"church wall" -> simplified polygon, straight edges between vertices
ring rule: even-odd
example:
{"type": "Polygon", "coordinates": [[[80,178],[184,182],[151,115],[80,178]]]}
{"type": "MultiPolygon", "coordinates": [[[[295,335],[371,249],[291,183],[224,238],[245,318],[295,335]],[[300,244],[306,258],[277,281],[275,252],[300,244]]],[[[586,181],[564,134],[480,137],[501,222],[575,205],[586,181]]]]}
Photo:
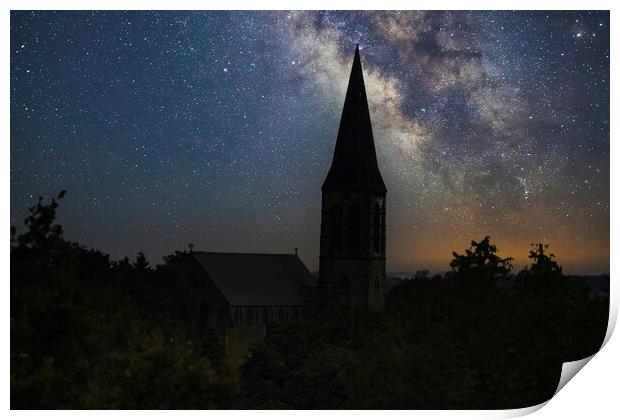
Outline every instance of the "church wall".
{"type": "Polygon", "coordinates": [[[342,208],[341,247],[339,254],[346,255],[354,255],[384,258],[385,247],[384,245],[377,250],[373,247],[374,229],[374,215],[377,204],[380,208],[382,213],[380,218],[381,234],[382,243],[385,243],[385,198],[379,195],[366,193],[344,193],[328,192],[323,194],[321,214],[321,230],[320,247],[322,256],[330,255],[330,223],[331,211],[336,204],[342,208]],[[347,210],[352,206],[357,206],[359,213],[359,248],[353,249],[348,245],[347,237],[350,230],[350,218],[347,210]]]}
{"type": "Polygon", "coordinates": [[[371,306],[378,309],[383,308],[385,284],[385,196],[369,193],[352,193],[324,192],[322,203],[321,228],[320,281],[324,300],[328,303],[349,303],[355,305],[371,306]],[[335,205],[346,211],[342,211],[339,242],[332,239],[333,232],[331,214],[335,205]],[[348,210],[352,206],[356,206],[358,210],[353,221],[348,210]],[[356,240],[349,234],[356,230],[356,240]],[[356,222],[359,227],[352,229],[352,222],[356,222]],[[375,242],[376,233],[380,234],[375,242]],[[334,242],[338,244],[334,250],[334,242]]]}
{"type": "Polygon", "coordinates": [[[229,314],[229,303],[199,264],[192,258],[188,258],[185,267],[185,272],[190,283],[195,285],[197,294],[197,298],[196,319],[197,329],[199,334],[204,333],[204,328],[211,328],[219,332],[223,332],[230,326],[232,321],[229,314]],[[206,302],[206,308],[203,307],[206,302]]]}
{"type": "Polygon", "coordinates": [[[230,317],[236,325],[243,325],[248,327],[255,326],[262,326],[272,322],[297,320],[302,316],[303,306],[287,305],[274,306],[252,305],[230,305],[230,317]]]}
{"type": "Polygon", "coordinates": [[[196,328],[199,335],[204,333],[207,328],[213,328],[227,343],[232,334],[242,342],[250,342],[264,338],[266,325],[272,322],[282,322],[298,320],[307,315],[311,309],[309,305],[231,305],[195,258],[188,257],[183,266],[183,271],[187,281],[195,291],[193,297],[196,307],[196,328]]]}
{"type": "Polygon", "coordinates": [[[321,286],[328,295],[327,300],[334,302],[359,306],[369,306],[379,309],[383,307],[383,301],[385,286],[385,259],[341,259],[325,258],[320,261],[321,281],[321,286]]]}
{"type": "Polygon", "coordinates": [[[266,327],[269,323],[276,322],[293,321],[301,318],[303,309],[303,306],[290,306],[292,305],[280,306],[246,305],[230,305],[230,317],[232,320],[240,341],[246,342],[260,340],[265,337],[266,327]]]}

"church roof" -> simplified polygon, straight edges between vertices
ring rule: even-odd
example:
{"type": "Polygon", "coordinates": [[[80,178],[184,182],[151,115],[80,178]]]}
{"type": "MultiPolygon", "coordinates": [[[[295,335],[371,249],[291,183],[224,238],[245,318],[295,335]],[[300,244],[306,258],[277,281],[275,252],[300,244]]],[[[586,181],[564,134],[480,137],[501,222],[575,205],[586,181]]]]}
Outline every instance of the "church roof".
{"type": "Polygon", "coordinates": [[[322,191],[341,191],[345,192],[354,191],[386,193],[386,188],[378,167],[370,117],[362,70],[359,49],[356,45],[356,49],[341,118],[332,164],[322,187],[322,191]]]}
{"type": "Polygon", "coordinates": [[[315,286],[315,279],[297,255],[291,254],[217,253],[213,252],[193,252],[192,255],[231,305],[304,305],[309,302],[304,289],[315,286]]]}

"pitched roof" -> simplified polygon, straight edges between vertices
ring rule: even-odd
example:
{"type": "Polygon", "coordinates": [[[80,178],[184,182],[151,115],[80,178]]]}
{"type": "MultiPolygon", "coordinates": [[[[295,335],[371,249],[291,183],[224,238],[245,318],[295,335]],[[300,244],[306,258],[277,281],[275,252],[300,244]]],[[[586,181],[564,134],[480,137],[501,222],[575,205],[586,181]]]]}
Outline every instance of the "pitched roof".
{"type": "Polygon", "coordinates": [[[386,188],[378,167],[370,117],[362,70],[359,49],[356,45],[356,49],[341,118],[332,164],[322,187],[322,191],[356,191],[386,193],[386,188]]]}
{"type": "Polygon", "coordinates": [[[303,288],[312,287],[317,282],[296,254],[261,254],[237,253],[192,252],[193,256],[231,305],[303,305],[307,303],[307,298],[303,288]]]}

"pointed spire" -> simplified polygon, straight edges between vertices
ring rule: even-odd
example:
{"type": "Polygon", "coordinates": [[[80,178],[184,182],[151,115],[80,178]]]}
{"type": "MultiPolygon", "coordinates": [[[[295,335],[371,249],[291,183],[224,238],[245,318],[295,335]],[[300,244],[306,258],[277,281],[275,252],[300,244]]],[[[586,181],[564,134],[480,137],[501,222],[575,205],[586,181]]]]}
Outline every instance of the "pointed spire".
{"type": "Polygon", "coordinates": [[[352,192],[357,191],[385,193],[386,188],[378,168],[371,123],[364,83],[361,60],[357,43],[339,128],[332,164],[322,187],[322,191],[333,191],[352,192]]]}

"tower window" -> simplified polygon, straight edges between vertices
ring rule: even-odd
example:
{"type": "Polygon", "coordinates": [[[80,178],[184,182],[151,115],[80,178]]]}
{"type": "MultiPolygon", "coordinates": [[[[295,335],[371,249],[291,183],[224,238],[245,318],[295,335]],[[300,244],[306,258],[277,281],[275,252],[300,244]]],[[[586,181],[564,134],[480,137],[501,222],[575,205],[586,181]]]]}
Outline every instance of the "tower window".
{"type": "Polygon", "coordinates": [[[340,252],[341,248],[342,224],[342,208],[338,205],[334,205],[331,210],[330,219],[330,235],[329,233],[330,248],[332,252],[340,252]]]}
{"type": "Polygon", "coordinates": [[[355,205],[351,205],[349,208],[348,221],[347,219],[348,241],[348,249],[349,253],[356,254],[359,252],[359,208],[355,205]]]}
{"type": "MultiPolygon", "coordinates": [[[[385,217],[386,217],[385,207],[385,203],[384,203],[381,209],[381,222],[382,230],[385,231],[386,227],[386,221],[385,217]]],[[[384,256],[385,254],[386,240],[385,236],[387,235],[383,234],[382,233],[381,244],[381,252],[384,256]]]]}
{"type": "Polygon", "coordinates": [[[373,247],[376,253],[381,251],[382,232],[381,231],[381,208],[378,202],[375,206],[374,212],[373,243],[373,247]]]}

